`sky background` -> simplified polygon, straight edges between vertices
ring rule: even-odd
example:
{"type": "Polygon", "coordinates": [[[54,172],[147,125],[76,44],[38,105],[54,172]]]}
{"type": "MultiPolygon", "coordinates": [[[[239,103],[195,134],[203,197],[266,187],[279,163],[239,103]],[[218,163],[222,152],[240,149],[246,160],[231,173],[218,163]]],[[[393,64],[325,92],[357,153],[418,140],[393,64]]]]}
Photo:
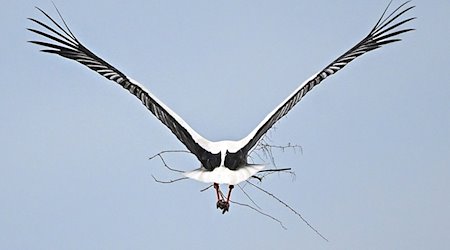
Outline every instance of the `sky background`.
{"type": "MultiPolygon", "coordinates": [[[[450,245],[450,76],[450,4],[449,0],[413,1],[417,6],[409,15],[419,18],[407,26],[418,30],[401,36],[404,40],[363,56],[313,90],[269,133],[273,144],[300,144],[304,153],[274,151],[278,167],[292,167],[296,173],[295,181],[288,175],[271,175],[260,186],[271,191],[298,211],[330,241],[325,242],[285,207],[273,199],[251,187],[245,189],[264,211],[282,221],[288,229],[246,207],[232,205],[228,214],[222,215],[215,207],[214,191],[198,192],[207,185],[190,180],[168,185],[154,183],[151,174],[163,179],[179,177],[164,168],[158,160],[147,159],[162,150],[184,149],[182,144],[130,94],[80,64],[58,57],[38,52],[39,48],[25,41],[37,38],[24,28],[37,27],[25,18],[45,19],[33,6],[39,7],[56,17],[51,1],[2,1],[0,24],[2,31],[0,65],[2,80],[0,102],[0,249],[371,249],[448,249],[450,245]]],[[[302,82],[351,47],[368,33],[383,11],[388,1],[261,1],[79,1],[55,1],[72,30],[87,47],[126,74],[142,83],[190,124],[199,133],[210,140],[239,139],[247,135],[264,117],[302,82]]],[[[168,158],[173,167],[189,170],[200,166],[192,156],[181,154],[168,158]]],[[[241,190],[235,189],[233,200],[250,203],[241,190]]]]}

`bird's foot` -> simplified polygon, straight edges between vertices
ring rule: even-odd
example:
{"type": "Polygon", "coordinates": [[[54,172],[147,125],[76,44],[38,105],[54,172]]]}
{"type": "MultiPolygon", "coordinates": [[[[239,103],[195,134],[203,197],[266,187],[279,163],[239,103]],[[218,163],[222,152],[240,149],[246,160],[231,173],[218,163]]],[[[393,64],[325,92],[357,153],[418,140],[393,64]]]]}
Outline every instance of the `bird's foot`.
{"type": "Polygon", "coordinates": [[[219,210],[219,207],[222,211],[222,215],[223,214],[228,211],[229,211],[229,202],[227,202],[223,200],[218,200],[216,206],[219,210]]]}

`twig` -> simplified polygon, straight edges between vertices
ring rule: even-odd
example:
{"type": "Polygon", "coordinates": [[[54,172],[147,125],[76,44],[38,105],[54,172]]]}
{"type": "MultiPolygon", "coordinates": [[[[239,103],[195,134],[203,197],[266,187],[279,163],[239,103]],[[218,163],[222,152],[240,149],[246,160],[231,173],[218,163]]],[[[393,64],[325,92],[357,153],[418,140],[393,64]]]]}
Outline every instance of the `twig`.
{"type": "Polygon", "coordinates": [[[300,145],[288,143],[287,145],[274,145],[270,143],[269,144],[270,139],[268,136],[264,136],[252,150],[251,150],[249,156],[250,160],[254,161],[254,157],[250,155],[251,154],[255,154],[257,158],[258,158],[263,161],[265,160],[263,159],[268,159],[271,163],[272,165],[276,166],[275,157],[272,151],[272,149],[278,149],[282,151],[283,153],[287,149],[293,149],[294,153],[296,153],[298,148],[303,155],[303,150],[301,146],[300,145]]]}
{"type": "Polygon", "coordinates": [[[268,169],[259,171],[258,173],[267,172],[278,172],[283,171],[290,172],[288,171],[292,169],[290,168],[282,168],[280,169],[268,169]]]}
{"type": "Polygon", "coordinates": [[[155,182],[164,184],[168,184],[176,182],[183,180],[188,179],[188,177],[183,177],[176,179],[172,180],[164,181],[157,179],[153,174],[151,175],[155,182]]]}
{"type": "Polygon", "coordinates": [[[256,203],[241,186],[239,183],[238,185],[237,185],[240,189],[251,202],[259,209],[261,209],[261,207],[256,204],[256,203]]]}
{"type": "Polygon", "coordinates": [[[287,230],[287,229],[280,220],[266,213],[265,213],[258,209],[247,204],[241,203],[234,201],[232,201],[230,200],[231,203],[247,207],[267,217],[279,223],[280,225],[283,229],[287,230]]]}
{"type": "Polygon", "coordinates": [[[150,157],[149,156],[149,160],[153,160],[155,157],[159,157],[161,161],[167,169],[171,170],[171,171],[180,173],[184,173],[186,171],[184,171],[170,167],[166,162],[164,159],[165,158],[161,155],[168,153],[190,153],[189,151],[183,150],[165,150],[167,151],[162,151],[150,157]]]}
{"type": "Polygon", "coordinates": [[[259,180],[261,182],[263,178],[264,178],[269,175],[277,172],[281,172],[290,174],[294,177],[292,178],[295,179],[295,175],[296,176],[294,171],[291,171],[291,168],[283,168],[279,169],[275,168],[276,169],[268,169],[259,171],[257,174],[251,177],[259,180]],[[262,176],[256,175],[258,174],[261,174],[259,173],[264,173],[260,175],[262,176]]]}
{"type": "Polygon", "coordinates": [[[299,145],[296,144],[292,145],[289,142],[288,144],[283,146],[284,145],[273,145],[266,143],[262,143],[261,146],[266,147],[279,149],[283,152],[287,149],[293,149],[295,153],[296,151],[297,153],[297,149],[299,149],[301,154],[303,154],[303,148],[299,145]]]}
{"type": "Polygon", "coordinates": [[[203,192],[207,190],[213,186],[212,184],[208,186],[207,187],[200,190],[200,192],[203,192]]]}
{"type": "Polygon", "coordinates": [[[170,153],[184,153],[193,154],[189,151],[185,150],[164,150],[160,152],[150,157],[149,156],[149,160],[151,160],[159,155],[170,153]]]}
{"type": "Polygon", "coordinates": [[[263,192],[270,196],[285,206],[295,214],[306,224],[318,235],[323,239],[328,242],[328,239],[325,237],[316,229],[299,213],[287,204],[273,194],[252,183],[249,181],[246,182],[263,192]]]}

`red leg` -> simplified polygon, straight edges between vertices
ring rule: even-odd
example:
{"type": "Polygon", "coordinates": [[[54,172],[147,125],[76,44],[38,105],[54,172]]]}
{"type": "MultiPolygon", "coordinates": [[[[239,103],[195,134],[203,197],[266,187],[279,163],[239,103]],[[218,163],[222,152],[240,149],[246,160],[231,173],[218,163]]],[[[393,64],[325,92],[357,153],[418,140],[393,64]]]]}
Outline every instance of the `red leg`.
{"type": "Polygon", "coordinates": [[[218,202],[220,200],[219,191],[219,184],[218,183],[214,183],[214,187],[216,191],[217,199],[218,202]]]}
{"type": "Polygon", "coordinates": [[[223,214],[228,211],[229,211],[230,202],[229,204],[232,189],[234,188],[234,185],[229,185],[229,190],[227,196],[227,198],[223,205],[222,212],[223,214]]]}
{"type": "Polygon", "coordinates": [[[220,197],[222,196],[219,188],[219,184],[218,183],[214,183],[214,189],[216,190],[216,194],[217,198],[216,207],[222,209],[223,205],[222,204],[223,202],[223,198],[220,197]]]}
{"type": "Polygon", "coordinates": [[[229,189],[226,202],[229,204],[230,196],[231,196],[231,192],[234,187],[234,185],[229,185],[229,189]]]}
{"type": "Polygon", "coordinates": [[[234,187],[234,185],[229,185],[229,188],[226,200],[224,198],[223,194],[220,192],[219,185],[218,183],[214,183],[214,187],[216,191],[217,199],[216,207],[221,209],[223,214],[229,210],[229,206],[230,198],[232,190],[234,187]]]}

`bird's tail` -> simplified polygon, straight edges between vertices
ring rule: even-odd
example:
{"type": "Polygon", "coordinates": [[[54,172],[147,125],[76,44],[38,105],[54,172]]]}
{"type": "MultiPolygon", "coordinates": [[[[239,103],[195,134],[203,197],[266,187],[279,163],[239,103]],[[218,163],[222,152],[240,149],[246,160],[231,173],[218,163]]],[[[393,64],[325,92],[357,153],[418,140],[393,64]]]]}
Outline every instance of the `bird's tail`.
{"type": "Polygon", "coordinates": [[[202,182],[209,183],[215,183],[222,184],[235,185],[248,179],[260,171],[266,166],[263,165],[249,164],[241,167],[236,170],[231,170],[223,166],[217,167],[213,170],[209,171],[204,168],[200,168],[190,171],[185,172],[184,175],[189,178],[202,182]]]}

